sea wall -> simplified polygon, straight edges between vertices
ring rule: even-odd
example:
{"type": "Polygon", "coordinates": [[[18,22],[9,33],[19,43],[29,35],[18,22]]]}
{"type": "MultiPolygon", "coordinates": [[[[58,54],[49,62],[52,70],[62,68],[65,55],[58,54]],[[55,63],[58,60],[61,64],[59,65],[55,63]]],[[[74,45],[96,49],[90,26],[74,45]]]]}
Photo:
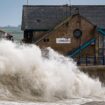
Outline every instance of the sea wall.
{"type": "Polygon", "coordinates": [[[83,70],[83,72],[88,74],[90,77],[95,78],[99,78],[100,81],[105,84],[105,66],[83,66],[79,67],[82,72],[83,70]]]}

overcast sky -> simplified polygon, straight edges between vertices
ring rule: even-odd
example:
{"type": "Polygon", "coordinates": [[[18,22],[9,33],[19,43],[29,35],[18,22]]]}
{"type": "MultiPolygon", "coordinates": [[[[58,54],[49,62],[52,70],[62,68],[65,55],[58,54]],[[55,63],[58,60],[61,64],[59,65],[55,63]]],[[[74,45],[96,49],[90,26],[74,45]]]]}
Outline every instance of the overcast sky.
{"type": "MultiPolygon", "coordinates": [[[[6,25],[16,26],[21,24],[22,12],[22,6],[26,4],[27,2],[27,0],[0,0],[0,26],[8,26],[6,25]]],[[[60,5],[69,4],[70,2],[70,0],[28,0],[30,5],[60,5]]],[[[74,5],[105,5],[105,0],[71,0],[71,4],[74,5]]]]}

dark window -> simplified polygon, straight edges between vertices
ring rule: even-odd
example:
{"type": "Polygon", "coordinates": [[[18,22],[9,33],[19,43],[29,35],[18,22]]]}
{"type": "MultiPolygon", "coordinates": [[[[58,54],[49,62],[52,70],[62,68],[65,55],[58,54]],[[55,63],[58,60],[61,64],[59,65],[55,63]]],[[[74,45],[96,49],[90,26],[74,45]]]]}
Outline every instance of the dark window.
{"type": "Polygon", "coordinates": [[[79,29],[75,29],[73,33],[74,37],[76,38],[80,38],[82,35],[82,31],[79,29]]]}
{"type": "Polygon", "coordinates": [[[39,23],[42,21],[39,19],[35,20],[39,23]]]}
{"type": "Polygon", "coordinates": [[[69,22],[67,22],[66,25],[67,28],[69,26],[69,22]]]}
{"type": "Polygon", "coordinates": [[[46,38],[42,41],[46,42],[49,42],[49,38],[46,38]]]}

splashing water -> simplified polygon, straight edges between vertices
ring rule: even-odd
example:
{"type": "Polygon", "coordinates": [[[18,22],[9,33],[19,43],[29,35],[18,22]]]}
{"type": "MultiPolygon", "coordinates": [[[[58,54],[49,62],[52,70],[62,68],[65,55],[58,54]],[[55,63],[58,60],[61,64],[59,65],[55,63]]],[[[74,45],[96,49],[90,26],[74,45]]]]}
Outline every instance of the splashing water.
{"type": "Polygon", "coordinates": [[[7,41],[3,40],[1,41],[0,42],[0,100],[20,100],[41,101],[51,101],[76,98],[91,97],[105,97],[105,91],[104,87],[102,87],[100,82],[98,81],[100,80],[94,80],[89,77],[80,71],[76,65],[76,63],[71,59],[59,54],[50,48],[47,48],[47,56],[43,56],[44,52],[46,51],[41,51],[39,47],[35,45],[21,45],[7,41]]]}

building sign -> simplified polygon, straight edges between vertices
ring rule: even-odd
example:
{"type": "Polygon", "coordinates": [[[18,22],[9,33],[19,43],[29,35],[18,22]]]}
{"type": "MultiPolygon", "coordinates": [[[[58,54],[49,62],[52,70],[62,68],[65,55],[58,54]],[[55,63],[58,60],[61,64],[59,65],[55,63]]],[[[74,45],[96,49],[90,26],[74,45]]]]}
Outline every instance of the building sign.
{"type": "Polygon", "coordinates": [[[67,44],[71,43],[71,38],[56,38],[56,43],[59,44],[67,44]]]}

